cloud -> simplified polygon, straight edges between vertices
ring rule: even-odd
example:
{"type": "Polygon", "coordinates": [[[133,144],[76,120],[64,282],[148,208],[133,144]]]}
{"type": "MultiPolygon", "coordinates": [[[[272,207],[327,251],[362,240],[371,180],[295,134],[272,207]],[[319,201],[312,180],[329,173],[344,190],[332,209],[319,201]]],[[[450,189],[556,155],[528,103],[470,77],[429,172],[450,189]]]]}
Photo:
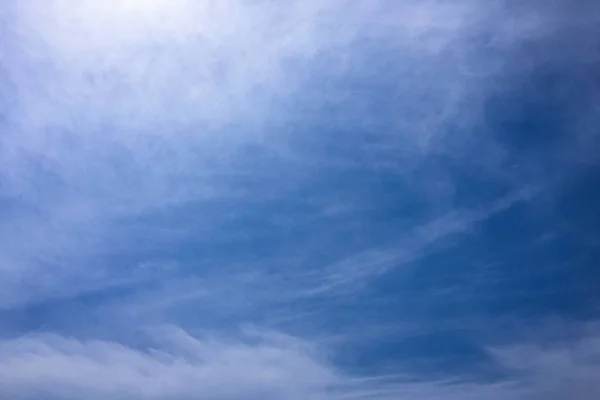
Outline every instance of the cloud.
{"type": "Polygon", "coordinates": [[[518,204],[529,201],[540,189],[532,187],[525,187],[497,200],[492,204],[477,210],[470,210],[462,211],[456,209],[449,213],[418,227],[413,231],[404,235],[392,245],[384,248],[372,249],[352,255],[336,264],[323,268],[322,275],[319,276],[319,281],[325,281],[321,284],[314,284],[304,295],[327,294],[332,294],[340,290],[355,290],[357,285],[361,286],[369,283],[369,279],[382,275],[393,269],[407,267],[432,252],[440,242],[469,231],[477,225],[518,204]]]}
{"type": "MultiPolygon", "coordinates": [[[[489,112],[490,100],[523,98],[539,66],[587,77],[596,60],[597,41],[586,39],[598,20],[598,11],[547,3],[534,7],[501,2],[375,1],[357,5],[343,0],[274,2],[268,1],[40,1],[12,3],[1,15],[3,28],[0,93],[0,311],[19,315],[64,301],[64,325],[76,332],[94,318],[118,332],[125,318],[129,324],[161,322],[171,310],[187,326],[211,323],[210,315],[246,323],[257,312],[274,319],[302,319],[312,306],[297,312],[292,305],[326,294],[356,294],[358,288],[394,268],[408,266],[435,250],[436,246],[539,194],[529,188],[555,184],[547,166],[572,166],[581,154],[589,165],[595,165],[597,101],[577,114],[569,129],[576,131],[540,161],[514,148],[509,129],[497,132],[489,112]],[[426,210],[398,207],[400,227],[391,233],[366,226],[383,218],[372,210],[389,205],[369,177],[393,176],[394,188],[407,196],[415,194],[426,210]],[[460,196],[463,175],[495,186],[475,201],[463,201],[460,196]],[[116,300],[109,294],[115,286],[130,289],[116,300]],[[89,317],[70,313],[73,303],[82,307],[89,317]],[[101,298],[86,304],[85,295],[101,298]]],[[[533,345],[489,350],[502,367],[517,371],[514,379],[493,383],[417,379],[349,376],[298,339],[209,339],[179,332],[149,350],[119,339],[85,340],[56,333],[3,340],[0,345],[0,391],[12,398],[149,398],[399,399],[564,398],[571,387],[598,393],[591,377],[598,365],[582,353],[597,353],[595,341],[577,343],[574,348],[543,348],[533,345]]],[[[575,87],[590,86],[583,77],[575,87]]],[[[598,100],[594,93],[581,98],[598,100]]]]}
{"type": "Polygon", "coordinates": [[[137,350],[117,343],[101,341],[80,341],[53,335],[21,338],[13,341],[3,342],[0,346],[0,391],[2,395],[20,398],[52,398],[69,399],[82,397],[93,398],[195,399],[199,398],[222,399],[255,398],[273,399],[288,398],[321,398],[329,384],[336,381],[334,373],[313,359],[302,350],[302,345],[290,339],[278,343],[274,340],[256,345],[207,339],[202,341],[177,331],[170,334],[167,342],[158,349],[137,350]]]}
{"type": "MultiPolygon", "coordinates": [[[[112,267],[88,265],[113,249],[116,227],[121,220],[189,203],[264,201],[267,184],[272,192],[285,192],[298,185],[313,168],[306,149],[295,147],[286,122],[310,112],[300,127],[321,114],[322,102],[301,106],[307,88],[333,74],[348,78],[361,71],[362,40],[376,40],[393,44],[391,51],[406,49],[412,58],[433,55],[462,35],[465,27],[477,22],[485,10],[469,5],[435,7],[406,1],[393,7],[383,0],[360,6],[341,2],[292,2],[284,6],[269,2],[197,2],[182,0],[168,3],[156,0],[149,7],[126,1],[107,2],[54,0],[49,2],[15,3],[6,12],[6,55],[2,62],[3,79],[11,89],[3,93],[2,114],[6,116],[0,141],[1,198],[12,211],[0,229],[3,238],[0,250],[1,302],[7,307],[69,290],[66,286],[103,286],[105,279],[112,283],[112,267]],[[25,292],[14,283],[24,281],[31,287],[25,292]],[[337,58],[349,61],[344,68],[337,58]]],[[[343,94],[350,116],[353,100],[343,94]]],[[[208,236],[216,223],[207,221],[208,236]]]]}
{"type": "Polygon", "coordinates": [[[366,378],[352,377],[335,369],[314,346],[292,337],[253,331],[242,341],[208,336],[196,338],[180,330],[170,328],[162,331],[160,347],[134,348],[107,341],[84,341],[53,335],[39,335],[1,342],[0,347],[0,394],[21,399],[45,398],[52,399],[96,398],[183,399],[354,399],[358,400],[415,399],[498,399],[507,398],[529,400],[548,398],[560,400],[574,397],[583,400],[596,398],[600,390],[596,379],[600,366],[600,345],[596,335],[560,346],[543,347],[532,343],[489,350],[512,378],[499,382],[470,381],[459,377],[444,381],[435,381],[403,375],[366,378]]]}

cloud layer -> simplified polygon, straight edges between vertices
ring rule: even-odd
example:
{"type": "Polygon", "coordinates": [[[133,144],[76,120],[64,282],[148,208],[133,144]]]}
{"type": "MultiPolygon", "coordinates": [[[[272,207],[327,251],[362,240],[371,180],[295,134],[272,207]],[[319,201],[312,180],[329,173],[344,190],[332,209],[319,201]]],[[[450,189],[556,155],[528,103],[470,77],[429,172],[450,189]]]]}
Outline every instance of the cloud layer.
{"type": "Polygon", "coordinates": [[[573,345],[545,348],[529,345],[493,350],[494,355],[512,377],[502,382],[469,382],[457,377],[451,381],[425,382],[413,381],[402,375],[366,379],[342,375],[305,343],[286,336],[252,333],[250,342],[197,339],[179,330],[163,329],[160,348],[137,349],[106,341],[83,341],[52,335],[26,337],[0,344],[0,388],[5,395],[20,399],[46,398],[74,399],[84,395],[88,398],[195,399],[393,399],[470,399],[487,398],[540,399],[544,398],[563,399],[572,396],[582,400],[593,399],[600,389],[596,379],[600,366],[597,336],[588,337],[573,345]]]}

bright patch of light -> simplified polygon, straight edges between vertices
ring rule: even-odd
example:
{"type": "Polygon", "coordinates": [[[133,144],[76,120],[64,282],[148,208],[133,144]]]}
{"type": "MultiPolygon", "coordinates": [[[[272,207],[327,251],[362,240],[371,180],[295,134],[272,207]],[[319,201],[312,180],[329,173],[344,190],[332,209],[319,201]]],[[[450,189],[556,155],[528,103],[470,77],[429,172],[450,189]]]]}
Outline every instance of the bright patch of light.
{"type": "Polygon", "coordinates": [[[107,52],[114,54],[115,50],[136,47],[159,40],[176,38],[189,34],[191,28],[198,29],[199,24],[193,22],[201,19],[204,9],[187,0],[108,0],[104,1],[92,0],[37,0],[19,3],[20,11],[21,25],[35,28],[35,36],[41,38],[52,49],[67,57],[74,53],[107,52]]]}
{"type": "Polygon", "coordinates": [[[136,12],[157,12],[164,8],[168,6],[170,2],[165,0],[122,0],[122,5],[125,10],[130,10],[136,12]]]}

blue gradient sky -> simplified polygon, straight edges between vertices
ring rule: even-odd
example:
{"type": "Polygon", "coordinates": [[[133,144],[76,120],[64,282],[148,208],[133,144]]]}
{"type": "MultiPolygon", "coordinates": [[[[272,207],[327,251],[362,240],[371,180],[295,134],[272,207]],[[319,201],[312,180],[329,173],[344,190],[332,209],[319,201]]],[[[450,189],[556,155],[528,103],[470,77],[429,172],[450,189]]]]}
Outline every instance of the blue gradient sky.
{"type": "Polygon", "coordinates": [[[334,399],[378,400],[399,399],[596,399],[600,397],[600,118],[600,8],[591,1],[416,1],[121,0],[8,0],[0,8],[0,397],[15,399],[176,399],[334,399]]]}

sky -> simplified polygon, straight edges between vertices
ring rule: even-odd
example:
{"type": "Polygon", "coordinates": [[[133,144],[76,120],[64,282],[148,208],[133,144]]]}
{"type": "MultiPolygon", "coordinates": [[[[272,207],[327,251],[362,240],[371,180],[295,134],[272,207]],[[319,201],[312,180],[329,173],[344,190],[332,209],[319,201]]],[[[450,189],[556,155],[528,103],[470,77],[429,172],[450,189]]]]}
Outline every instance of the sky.
{"type": "Polygon", "coordinates": [[[125,399],[160,400],[343,400],[596,399],[600,397],[600,37],[600,7],[593,1],[347,0],[5,0],[0,7],[0,397],[18,400],[125,399]]]}

